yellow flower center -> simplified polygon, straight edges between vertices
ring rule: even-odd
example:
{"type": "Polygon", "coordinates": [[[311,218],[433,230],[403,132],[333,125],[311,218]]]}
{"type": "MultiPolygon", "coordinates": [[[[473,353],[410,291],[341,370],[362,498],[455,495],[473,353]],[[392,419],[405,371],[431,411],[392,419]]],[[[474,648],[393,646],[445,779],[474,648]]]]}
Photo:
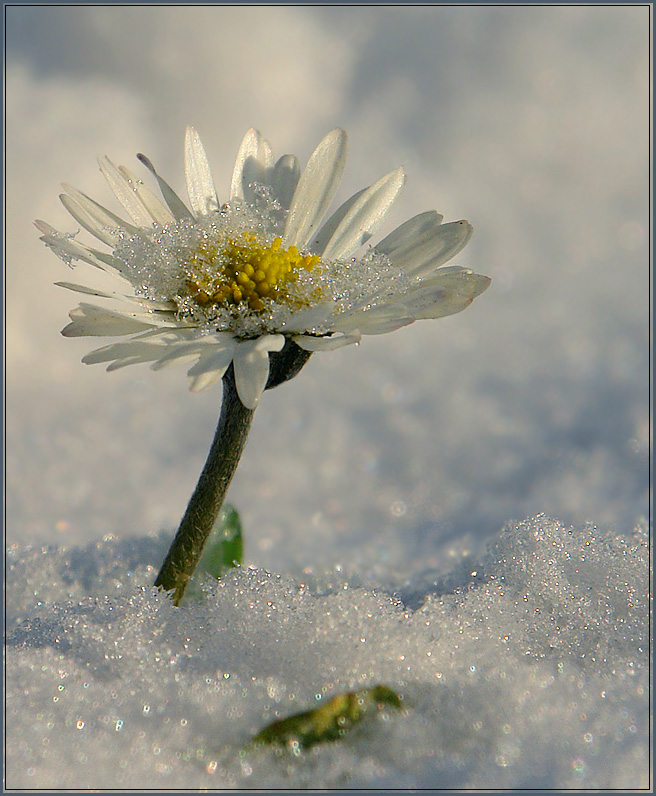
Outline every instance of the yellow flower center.
{"type": "Polygon", "coordinates": [[[320,262],[319,256],[300,253],[295,245],[283,250],[281,237],[277,237],[270,245],[263,244],[254,233],[244,232],[240,237],[221,241],[202,241],[185,264],[186,284],[192,299],[202,307],[212,304],[224,306],[245,304],[256,313],[266,308],[264,298],[278,302],[297,303],[290,297],[290,289],[302,271],[312,271],[320,262]]]}

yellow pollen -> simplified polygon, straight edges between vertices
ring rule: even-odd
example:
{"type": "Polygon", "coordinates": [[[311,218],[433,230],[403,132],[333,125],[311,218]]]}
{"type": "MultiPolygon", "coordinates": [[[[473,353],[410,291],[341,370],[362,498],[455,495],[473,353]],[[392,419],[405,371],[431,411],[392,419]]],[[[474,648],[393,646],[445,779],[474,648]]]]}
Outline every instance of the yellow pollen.
{"type": "Polygon", "coordinates": [[[295,245],[286,250],[282,248],[282,239],[278,236],[270,245],[262,244],[254,233],[245,232],[238,238],[214,242],[202,241],[185,264],[186,284],[190,295],[199,306],[214,305],[235,305],[246,303],[252,311],[258,312],[265,309],[264,298],[289,303],[288,286],[296,282],[300,271],[312,271],[320,262],[320,256],[300,253],[295,245]]]}

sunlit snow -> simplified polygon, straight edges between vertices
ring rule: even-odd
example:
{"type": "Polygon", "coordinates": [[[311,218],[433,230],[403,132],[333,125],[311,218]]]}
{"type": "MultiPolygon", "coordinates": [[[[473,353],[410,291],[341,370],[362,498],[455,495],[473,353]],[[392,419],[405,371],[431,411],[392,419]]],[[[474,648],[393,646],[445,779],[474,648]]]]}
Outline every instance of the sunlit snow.
{"type": "Polygon", "coordinates": [[[647,731],[647,545],[644,530],[624,539],[593,527],[568,528],[543,516],[506,528],[480,561],[461,561],[456,569],[408,595],[390,593],[345,572],[312,573],[302,580],[252,568],[234,571],[208,593],[201,605],[177,609],[147,585],[164,549],[163,538],[123,541],[108,539],[81,549],[39,549],[11,555],[9,588],[15,599],[8,642],[9,732],[13,744],[6,777],[13,787],[176,788],[341,787],[398,786],[453,788],[588,788],[645,787],[647,749],[636,740],[647,731]],[[317,704],[317,700],[361,685],[388,684],[404,697],[404,711],[354,730],[348,738],[295,756],[288,750],[245,749],[252,736],[270,721],[317,704]]]}

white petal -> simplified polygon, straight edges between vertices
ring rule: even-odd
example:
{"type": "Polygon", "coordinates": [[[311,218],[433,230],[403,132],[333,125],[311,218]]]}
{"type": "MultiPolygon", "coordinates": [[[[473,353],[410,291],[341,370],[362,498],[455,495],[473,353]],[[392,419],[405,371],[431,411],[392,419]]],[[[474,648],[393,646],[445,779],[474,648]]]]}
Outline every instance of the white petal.
{"type": "Polygon", "coordinates": [[[261,183],[268,184],[269,180],[268,172],[273,166],[273,156],[270,144],[257,130],[251,128],[246,133],[238,151],[231,182],[230,199],[234,200],[241,199],[249,202],[253,199],[252,183],[261,183]]]}
{"type": "Polygon", "coordinates": [[[145,357],[139,354],[135,353],[135,355],[111,362],[106,368],[106,372],[112,372],[132,365],[143,364],[152,358],[148,355],[145,357]]]}
{"type": "Polygon", "coordinates": [[[236,350],[233,362],[236,386],[239,397],[244,406],[250,409],[255,409],[268,380],[269,370],[269,351],[279,351],[283,348],[285,340],[283,335],[270,335],[251,340],[240,342],[236,350]]]}
{"type": "MultiPolygon", "coordinates": [[[[474,228],[466,221],[458,221],[445,224],[427,224],[424,230],[413,238],[409,231],[404,234],[400,234],[407,225],[403,225],[375,247],[376,251],[384,253],[394,262],[412,275],[422,277],[432,272],[457,254],[467,243],[471,237],[474,228]],[[392,237],[398,235],[397,239],[392,237]]],[[[410,224],[416,220],[412,219],[405,224],[410,224]]]]}
{"type": "Polygon", "coordinates": [[[363,335],[369,335],[386,334],[412,324],[417,318],[404,314],[400,310],[400,314],[391,316],[385,315],[377,315],[373,313],[363,313],[359,316],[353,317],[352,323],[358,325],[353,329],[345,324],[344,333],[349,329],[353,335],[355,330],[363,335]]]}
{"type": "Polygon", "coordinates": [[[165,180],[159,176],[150,160],[144,155],[140,153],[136,156],[151,172],[157,180],[160,190],[165,201],[176,219],[180,220],[193,218],[191,213],[183,202],[172,188],[168,184],[165,180]]]}
{"type": "Polygon", "coordinates": [[[203,352],[198,346],[189,346],[184,348],[178,348],[174,351],[168,351],[165,357],[161,357],[151,365],[151,370],[156,371],[161,370],[175,365],[186,364],[197,361],[203,352]]]}
{"type": "Polygon", "coordinates": [[[38,220],[33,223],[43,234],[40,239],[58,256],[70,265],[75,260],[86,262],[108,273],[121,276],[120,271],[120,263],[110,255],[85,246],[71,236],[60,232],[43,221],[38,220]]]}
{"type": "Polygon", "coordinates": [[[321,337],[306,335],[299,335],[292,338],[298,346],[307,351],[332,350],[351,344],[356,344],[360,342],[361,334],[337,334],[329,336],[321,337]]]}
{"type": "Polygon", "coordinates": [[[113,248],[116,242],[116,228],[109,230],[107,227],[99,225],[95,218],[91,216],[74,200],[65,194],[60,194],[60,199],[65,208],[76,221],[89,232],[102,242],[113,248]]]}
{"type": "Polygon", "coordinates": [[[62,330],[62,335],[66,337],[124,335],[142,331],[157,325],[157,321],[153,322],[148,322],[149,315],[120,312],[89,304],[81,304],[69,313],[72,322],[62,330]]]}
{"type": "Polygon", "coordinates": [[[275,196],[283,209],[288,211],[300,177],[300,169],[297,158],[293,155],[284,155],[276,162],[271,179],[271,183],[275,196]]]}
{"type": "Polygon", "coordinates": [[[209,351],[216,354],[220,352],[228,352],[230,360],[236,347],[236,341],[230,333],[219,333],[212,335],[205,335],[188,340],[184,340],[169,347],[167,352],[153,364],[152,369],[158,370],[182,360],[195,359],[209,351]]]}
{"type": "Polygon", "coordinates": [[[355,204],[365,192],[368,189],[363,189],[357,192],[343,203],[337,209],[322,226],[317,235],[308,247],[311,252],[315,254],[322,255],[328,243],[333,236],[335,232],[355,204]]]}
{"type": "Polygon", "coordinates": [[[210,167],[205,150],[198,134],[193,127],[187,127],[185,136],[184,163],[187,189],[192,210],[195,216],[208,215],[219,210],[219,204],[210,167]]]}
{"type": "Polygon", "coordinates": [[[286,224],[283,243],[287,247],[294,245],[303,250],[313,237],[337,190],[345,167],[347,150],[347,136],[343,130],[337,129],[330,132],[320,143],[311,156],[301,175],[292,200],[286,224]]]}
{"type": "Polygon", "coordinates": [[[116,166],[106,157],[101,157],[98,161],[102,173],[115,195],[130,217],[139,227],[151,227],[153,219],[136,192],[133,185],[129,184],[116,166]]]}
{"type": "Polygon", "coordinates": [[[414,285],[403,293],[371,306],[365,306],[346,311],[336,317],[333,322],[333,329],[347,333],[360,332],[364,334],[378,334],[388,332],[409,324],[418,318],[421,313],[431,311],[439,301],[446,307],[449,303],[449,297],[454,296],[462,286],[458,283],[454,283],[454,272],[459,276],[473,274],[465,269],[449,269],[450,274],[446,278],[436,275],[430,280],[424,281],[417,280],[414,285]]]}
{"type": "Polygon", "coordinates": [[[191,392],[196,392],[208,388],[222,379],[233,358],[234,348],[205,351],[200,357],[198,361],[188,372],[190,388],[191,392]]]}
{"type": "MultiPolygon", "coordinates": [[[[95,266],[105,270],[104,264],[97,258],[92,253],[87,247],[72,238],[55,231],[55,234],[45,234],[40,238],[53,252],[70,265],[75,260],[81,260],[95,266]]],[[[42,222],[35,222],[37,225],[42,222]]]]}
{"type": "Polygon", "coordinates": [[[174,302],[161,302],[132,295],[125,295],[112,292],[107,292],[86,286],[62,281],[53,283],[56,285],[72,291],[88,295],[91,295],[103,298],[114,299],[138,304],[146,310],[150,309],[170,312],[176,312],[176,306],[174,302]]]}
{"type": "Polygon", "coordinates": [[[175,217],[167,207],[134,175],[127,168],[120,166],[119,171],[129,185],[133,190],[140,200],[153,220],[162,226],[175,221],[175,217]]]}
{"type": "Polygon", "coordinates": [[[432,235],[436,227],[442,223],[443,216],[434,211],[427,211],[415,216],[402,224],[379,243],[374,248],[390,256],[399,251],[400,257],[420,239],[424,239],[426,235],[432,235]]]}
{"type": "Polygon", "coordinates": [[[302,333],[313,330],[321,326],[325,326],[328,320],[332,316],[334,309],[333,302],[331,301],[316,305],[296,312],[286,321],[280,324],[279,331],[286,333],[302,333]]]}
{"type": "Polygon", "coordinates": [[[439,270],[432,279],[419,283],[407,293],[395,300],[359,312],[345,313],[334,321],[334,328],[345,333],[353,333],[355,329],[363,334],[380,334],[390,332],[421,319],[444,317],[464,310],[489,286],[491,279],[465,269],[449,269],[442,275],[439,270]]]}
{"type": "MultiPolygon", "coordinates": [[[[122,356],[115,356],[106,369],[109,372],[117,370],[129,366],[151,362],[161,354],[162,345],[143,343],[138,346],[132,347],[130,351],[126,351],[122,356]]],[[[94,364],[91,360],[84,356],[82,361],[86,364],[94,364]]]]}
{"type": "Polygon", "coordinates": [[[222,379],[227,368],[217,367],[217,368],[206,370],[201,373],[188,376],[189,388],[191,392],[199,392],[215,384],[222,379]]]}
{"type": "Polygon", "coordinates": [[[111,344],[95,350],[84,356],[82,362],[86,364],[95,364],[109,362],[108,370],[113,370],[130,365],[155,361],[162,357],[163,352],[174,347],[184,340],[184,335],[192,332],[196,334],[196,330],[164,329],[155,329],[136,336],[129,340],[111,344]]]}
{"type": "Polygon", "coordinates": [[[403,301],[399,300],[376,306],[372,308],[350,313],[346,312],[336,318],[334,322],[334,330],[348,335],[361,334],[378,334],[390,332],[414,322],[415,318],[408,310],[403,301]]]}
{"type": "Polygon", "coordinates": [[[344,216],[322,251],[322,256],[330,260],[350,257],[354,251],[368,240],[387,216],[404,185],[405,179],[404,170],[400,167],[385,176],[361,193],[344,216]]]}
{"type": "MultiPolygon", "coordinates": [[[[85,214],[85,218],[98,230],[110,231],[115,230],[123,230],[131,234],[137,233],[138,228],[127,222],[96,202],[86,195],[68,184],[64,183],[62,186],[66,193],[79,209],[85,214]]],[[[74,216],[84,227],[85,225],[82,220],[74,216]]],[[[92,234],[96,234],[92,229],[88,228],[92,234]]]]}
{"type": "Polygon", "coordinates": [[[55,282],[54,284],[75,292],[91,295],[104,298],[117,298],[126,299],[128,298],[115,293],[109,293],[82,285],[65,282],[55,282]]]}
{"type": "Polygon", "coordinates": [[[469,271],[463,271],[459,273],[444,274],[439,280],[437,274],[434,281],[423,291],[415,296],[410,295],[406,302],[409,309],[417,319],[434,319],[457,313],[467,308],[475,298],[484,292],[490,286],[491,278],[469,271]]]}
{"type": "Polygon", "coordinates": [[[97,364],[109,362],[112,369],[117,369],[122,363],[131,364],[143,363],[157,359],[161,354],[162,348],[161,344],[136,341],[132,340],[128,342],[115,343],[90,352],[82,358],[82,363],[87,364],[97,364]]]}

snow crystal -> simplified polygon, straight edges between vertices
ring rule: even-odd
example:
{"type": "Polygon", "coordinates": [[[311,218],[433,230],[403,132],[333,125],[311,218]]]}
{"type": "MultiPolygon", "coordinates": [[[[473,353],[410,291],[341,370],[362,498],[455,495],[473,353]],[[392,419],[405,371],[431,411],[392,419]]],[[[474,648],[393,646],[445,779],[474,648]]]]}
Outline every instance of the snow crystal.
{"type": "Polygon", "coordinates": [[[339,788],[343,787],[536,788],[637,788],[648,786],[647,539],[642,527],[627,539],[590,525],[574,528],[542,516],[508,526],[476,563],[462,557],[451,570],[401,593],[390,592],[354,572],[329,571],[301,579],[251,567],[234,570],[208,590],[202,604],[176,608],[150,585],[168,542],[166,535],[124,540],[111,537],[83,548],[10,549],[8,579],[7,786],[11,788],[339,788]],[[267,722],[301,711],[342,691],[383,683],[403,695],[405,710],[375,716],[342,740],[295,755],[283,749],[248,747],[249,741],[267,722]]]}

